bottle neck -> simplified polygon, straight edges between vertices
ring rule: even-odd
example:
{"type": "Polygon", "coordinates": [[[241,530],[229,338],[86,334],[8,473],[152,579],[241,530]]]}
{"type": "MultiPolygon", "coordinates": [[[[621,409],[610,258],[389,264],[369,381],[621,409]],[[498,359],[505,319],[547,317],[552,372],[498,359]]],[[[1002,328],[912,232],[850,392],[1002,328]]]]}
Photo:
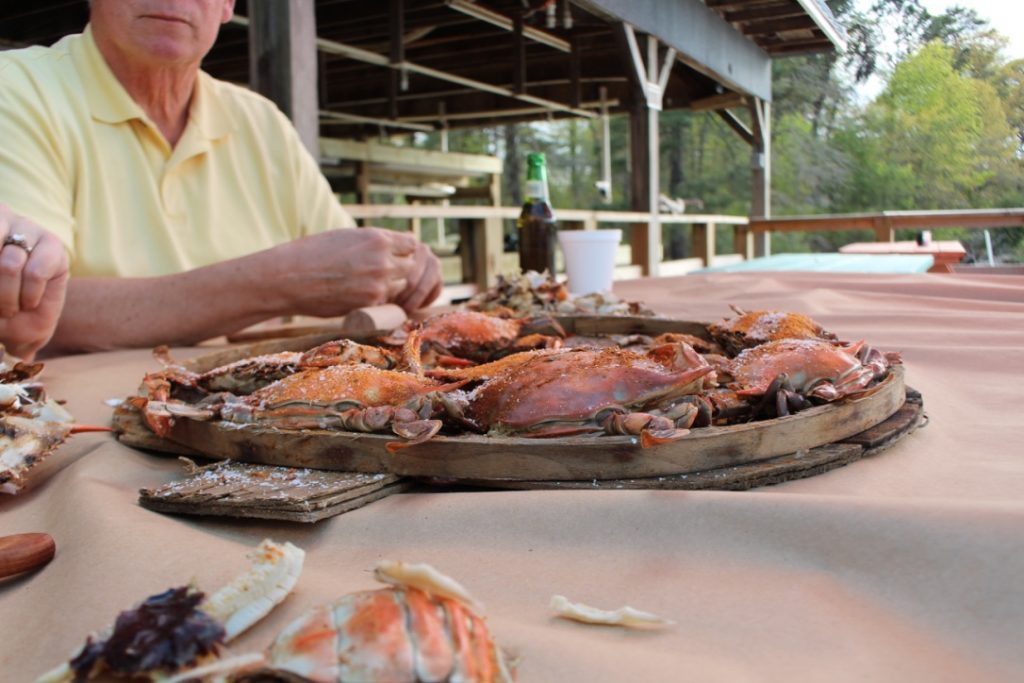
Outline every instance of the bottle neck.
{"type": "Polygon", "coordinates": [[[526,195],[529,200],[542,201],[548,201],[549,197],[546,174],[546,168],[542,165],[530,165],[528,168],[526,184],[526,195]]]}

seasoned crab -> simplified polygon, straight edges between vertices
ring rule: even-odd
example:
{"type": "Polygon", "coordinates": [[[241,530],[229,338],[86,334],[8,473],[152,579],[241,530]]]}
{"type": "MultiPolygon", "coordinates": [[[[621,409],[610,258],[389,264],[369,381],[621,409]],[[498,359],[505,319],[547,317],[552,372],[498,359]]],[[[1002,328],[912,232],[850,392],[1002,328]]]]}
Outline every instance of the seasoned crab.
{"type": "Polygon", "coordinates": [[[537,352],[492,377],[473,392],[464,406],[448,400],[449,413],[469,426],[492,435],[515,435],[529,437],[550,437],[589,433],[640,435],[643,447],[682,438],[697,416],[699,406],[691,399],[713,381],[713,368],[686,343],[657,346],[644,353],[615,348],[566,350],[559,352],[537,352]]]}
{"type": "Polygon", "coordinates": [[[803,314],[772,311],[757,311],[745,312],[740,308],[733,306],[733,310],[737,313],[737,317],[708,325],[708,330],[714,340],[723,346],[732,356],[746,348],[750,348],[766,342],[784,339],[816,339],[836,341],[836,335],[826,331],[816,322],[803,314]]]}
{"type": "Polygon", "coordinates": [[[751,409],[751,417],[787,415],[815,403],[822,403],[865,394],[871,390],[876,377],[885,374],[879,363],[888,362],[882,353],[872,359],[874,363],[866,365],[860,359],[866,348],[862,342],[845,347],[826,341],[810,339],[785,339],[766,343],[744,351],[720,368],[721,376],[726,380],[724,389],[709,393],[716,417],[725,413],[742,414],[744,401],[751,409]]]}
{"type": "Polygon", "coordinates": [[[429,439],[442,427],[441,421],[433,418],[443,410],[439,395],[460,387],[464,382],[445,384],[409,373],[381,369],[370,365],[354,364],[304,370],[258,390],[247,396],[220,395],[213,401],[195,406],[167,403],[165,407],[171,415],[203,420],[217,417],[235,423],[252,423],[284,429],[335,429],[370,432],[388,430],[408,440],[404,443],[387,444],[390,451],[429,439]]]}
{"type": "Polygon", "coordinates": [[[383,369],[406,368],[420,374],[419,356],[414,334],[401,352],[357,343],[346,339],[333,340],[304,352],[284,352],[247,358],[215,368],[204,373],[196,373],[175,362],[165,346],[154,348],[154,355],[163,366],[163,370],[147,374],[143,380],[141,396],[133,397],[128,401],[140,411],[146,424],[159,436],[166,437],[173,426],[175,415],[191,414],[185,403],[218,403],[217,392],[227,392],[235,396],[247,395],[303,370],[350,364],[363,364],[383,369]]]}
{"type": "MultiPolygon", "coordinates": [[[[507,318],[466,310],[456,310],[427,318],[419,327],[421,348],[425,365],[432,366],[442,364],[465,365],[493,360],[503,355],[536,348],[558,348],[566,333],[555,319],[548,317],[523,319],[507,318]]],[[[384,343],[393,344],[406,343],[409,333],[417,327],[415,322],[410,322],[383,339],[384,343]]]]}

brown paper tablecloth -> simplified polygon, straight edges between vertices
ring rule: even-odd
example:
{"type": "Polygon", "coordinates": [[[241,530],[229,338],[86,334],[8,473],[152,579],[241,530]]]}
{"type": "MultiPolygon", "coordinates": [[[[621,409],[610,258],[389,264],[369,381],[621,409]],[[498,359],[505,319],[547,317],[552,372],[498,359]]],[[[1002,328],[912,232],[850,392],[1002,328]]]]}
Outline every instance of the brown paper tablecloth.
{"type": "MultiPolygon", "coordinates": [[[[246,567],[245,551],[265,537],[291,541],[308,551],[305,571],[293,596],[236,643],[235,653],[264,647],[278,630],[309,606],[376,585],[367,570],[381,558],[428,562],[460,580],[484,605],[497,640],[520,656],[519,681],[1024,681],[1024,407],[1024,277],[937,275],[888,276],[815,273],[756,273],[693,276],[616,283],[618,295],[649,302],[659,312],[694,320],[714,320],[730,315],[728,305],[804,312],[840,335],[904,353],[908,384],[922,392],[930,423],[883,454],[819,476],[746,492],[568,491],[424,493],[397,495],[316,525],[163,516],[138,507],[136,491],[178,478],[178,462],[121,446],[106,434],[79,435],[52,457],[62,468],[25,496],[0,498],[0,534],[46,530],[58,543],[56,559],[38,572],[0,584],[0,680],[31,681],[132,603],[193,577],[201,588],[216,589],[246,567]],[[549,617],[547,602],[554,592],[607,609],[628,604],[673,619],[678,625],[657,633],[577,625],[549,617]]],[[[132,393],[144,372],[155,367],[147,350],[51,359],[43,375],[52,396],[64,398],[79,421],[106,423],[111,412],[102,400],[132,393]]]]}

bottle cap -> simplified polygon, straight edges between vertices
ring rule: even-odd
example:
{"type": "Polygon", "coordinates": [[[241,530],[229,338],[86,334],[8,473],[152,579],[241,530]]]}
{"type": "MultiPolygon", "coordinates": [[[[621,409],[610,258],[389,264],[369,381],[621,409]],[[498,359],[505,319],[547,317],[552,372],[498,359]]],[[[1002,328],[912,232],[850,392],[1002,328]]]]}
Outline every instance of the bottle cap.
{"type": "Polygon", "coordinates": [[[530,165],[545,165],[545,157],[544,153],[533,152],[528,154],[527,159],[527,163],[530,165]]]}

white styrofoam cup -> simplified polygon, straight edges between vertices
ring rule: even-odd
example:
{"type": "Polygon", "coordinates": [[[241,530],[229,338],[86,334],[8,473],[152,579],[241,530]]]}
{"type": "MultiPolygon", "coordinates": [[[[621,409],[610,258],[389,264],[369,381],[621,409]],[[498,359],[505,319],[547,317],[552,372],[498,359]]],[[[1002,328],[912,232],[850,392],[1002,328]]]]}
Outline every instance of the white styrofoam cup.
{"type": "Polygon", "coordinates": [[[558,241],[563,252],[570,294],[586,294],[596,292],[607,292],[611,290],[615,265],[615,260],[622,234],[621,229],[604,229],[600,230],[562,230],[558,232],[558,241]]]}

